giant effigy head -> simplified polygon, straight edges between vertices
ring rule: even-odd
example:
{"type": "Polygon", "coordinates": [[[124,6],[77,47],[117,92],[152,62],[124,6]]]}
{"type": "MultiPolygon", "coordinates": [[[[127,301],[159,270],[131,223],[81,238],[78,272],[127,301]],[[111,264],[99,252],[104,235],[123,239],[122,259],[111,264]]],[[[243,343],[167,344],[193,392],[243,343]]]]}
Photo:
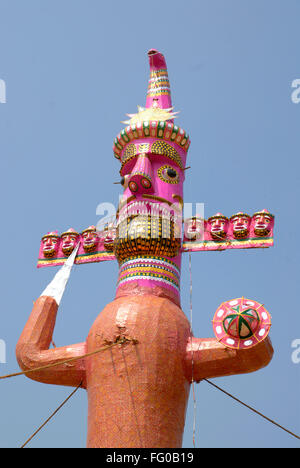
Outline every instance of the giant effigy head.
{"type": "Polygon", "coordinates": [[[137,114],[128,114],[130,119],[124,123],[128,125],[116,138],[114,144],[114,155],[121,162],[120,176],[124,190],[117,214],[117,231],[114,243],[114,252],[118,260],[121,261],[136,254],[139,255],[144,253],[170,257],[176,256],[181,246],[181,234],[184,172],[187,154],[190,143],[189,137],[183,129],[174,124],[175,114],[172,107],[169,79],[165,60],[163,55],[155,50],[150,50],[148,54],[150,65],[150,77],[145,109],[139,106],[137,114]]]}
{"type": "Polygon", "coordinates": [[[101,228],[93,226],[81,231],[81,235],[73,229],[68,230],[59,237],[57,232],[51,232],[42,238],[39,249],[38,268],[63,265],[66,259],[79,243],[75,264],[83,264],[117,259],[121,265],[118,289],[128,281],[132,287],[149,277],[153,288],[164,283],[175,287],[178,300],[181,256],[180,252],[209,251],[231,249],[266,248],[273,245],[274,216],[267,210],[258,211],[251,217],[245,213],[239,212],[228,218],[219,212],[206,220],[198,215],[182,220],[183,198],[183,186],[185,175],[187,153],[191,142],[185,131],[174,123],[177,112],[173,111],[168,74],[164,55],[153,49],[148,52],[150,67],[150,77],[145,107],[138,107],[138,113],[130,114],[125,127],[114,140],[113,152],[120,164],[120,183],[123,189],[117,213],[112,222],[101,228]]]}

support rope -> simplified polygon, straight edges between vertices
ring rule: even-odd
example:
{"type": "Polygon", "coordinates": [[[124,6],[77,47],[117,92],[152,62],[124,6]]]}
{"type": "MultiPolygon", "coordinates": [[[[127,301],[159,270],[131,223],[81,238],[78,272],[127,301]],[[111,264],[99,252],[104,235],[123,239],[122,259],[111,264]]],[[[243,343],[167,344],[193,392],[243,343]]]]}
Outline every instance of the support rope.
{"type": "Polygon", "coordinates": [[[192,339],[193,341],[193,334],[192,330],[193,322],[193,317],[192,296],[192,269],[191,254],[189,251],[189,264],[190,286],[190,334],[191,338],[192,358],[192,381],[193,403],[193,445],[195,449],[195,444],[196,422],[196,403],[195,392],[194,371],[194,359],[193,344],[192,339]]]}
{"type": "Polygon", "coordinates": [[[82,384],[82,381],[72,392],[61,404],[50,416],[36,431],[32,434],[20,448],[25,448],[32,439],[43,429],[46,425],[58,412],[68,401],[74,394],[78,391],[82,384]]]}
{"type": "Polygon", "coordinates": [[[134,340],[123,337],[117,341],[111,344],[105,346],[99,349],[81,356],[77,356],[63,361],[61,361],[36,368],[16,373],[0,376],[0,380],[1,380],[13,377],[24,375],[42,370],[51,368],[72,362],[92,356],[112,347],[118,345],[131,341],[135,344],[136,344],[136,340],[134,340]]]}
{"type": "MultiPolygon", "coordinates": [[[[17,373],[0,376],[0,380],[22,375],[54,367],[95,355],[103,351],[113,347],[119,345],[129,342],[133,342],[133,344],[138,344],[137,340],[124,337],[119,337],[117,341],[109,344],[92,352],[63,361],[46,365],[41,367],[17,373]]],[[[287,429],[281,425],[245,403],[239,399],[207,379],[202,379],[212,386],[247,408],[276,426],[299,440],[300,440],[300,436],[287,429]]],[[[48,419],[33,435],[30,439],[23,444],[22,448],[34,437],[72,396],[81,387],[82,381],[80,384],[48,419]]],[[[192,380],[193,390],[194,412],[193,435],[193,443],[195,448],[196,413],[196,402],[194,389],[193,368],[193,358],[192,360],[192,380]]],[[[192,330],[192,282],[190,284],[190,297],[191,319],[191,332],[192,330]]],[[[189,263],[190,269],[190,278],[192,281],[191,273],[191,259],[189,263]]],[[[191,334],[191,340],[192,338],[192,332],[191,334]]]]}
{"type": "Polygon", "coordinates": [[[216,385],[210,381],[206,379],[202,379],[228,396],[247,408],[256,414],[260,416],[276,426],[288,433],[299,440],[300,440],[300,437],[294,433],[290,431],[281,425],[274,421],[252,407],[248,405],[231,394],[220,387],[216,385]]]}

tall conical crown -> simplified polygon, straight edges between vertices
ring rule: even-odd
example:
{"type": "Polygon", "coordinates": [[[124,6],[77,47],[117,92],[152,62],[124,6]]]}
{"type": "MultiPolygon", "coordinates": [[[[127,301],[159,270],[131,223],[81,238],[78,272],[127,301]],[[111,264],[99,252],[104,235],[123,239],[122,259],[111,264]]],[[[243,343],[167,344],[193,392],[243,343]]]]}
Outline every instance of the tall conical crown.
{"type": "Polygon", "coordinates": [[[190,144],[190,139],[184,130],[174,124],[174,118],[177,113],[173,112],[170,87],[166,62],[163,54],[152,48],[148,53],[150,68],[150,75],[145,107],[138,106],[138,113],[134,114],[127,114],[130,119],[123,122],[128,125],[117,137],[114,142],[113,152],[116,158],[121,160],[122,166],[130,159],[141,153],[145,153],[164,154],[165,151],[174,154],[174,158],[181,161],[180,166],[185,167],[186,154],[190,144]]]}
{"type": "Polygon", "coordinates": [[[155,49],[151,49],[148,53],[150,68],[150,75],[146,103],[146,108],[158,107],[162,109],[172,109],[171,92],[166,62],[164,56],[155,49]]]}

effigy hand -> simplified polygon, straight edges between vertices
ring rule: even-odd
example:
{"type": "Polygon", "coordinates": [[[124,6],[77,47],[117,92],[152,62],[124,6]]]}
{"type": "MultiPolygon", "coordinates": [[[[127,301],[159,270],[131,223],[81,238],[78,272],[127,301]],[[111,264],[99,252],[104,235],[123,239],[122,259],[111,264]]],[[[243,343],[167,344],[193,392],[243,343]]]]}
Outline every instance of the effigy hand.
{"type": "Polygon", "coordinates": [[[186,359],[188,380],[198,382],[205,378],[209,378],[254,372],[268,365],[273,355],[273,348],[268,335],[271,325],[271,316],[262,304],[254,300],[250,300],[243,297],[224,302],[217,308],[213,321],[213,326],[216,338],[196,338],[192,336],[188,341],[186,359]]]}

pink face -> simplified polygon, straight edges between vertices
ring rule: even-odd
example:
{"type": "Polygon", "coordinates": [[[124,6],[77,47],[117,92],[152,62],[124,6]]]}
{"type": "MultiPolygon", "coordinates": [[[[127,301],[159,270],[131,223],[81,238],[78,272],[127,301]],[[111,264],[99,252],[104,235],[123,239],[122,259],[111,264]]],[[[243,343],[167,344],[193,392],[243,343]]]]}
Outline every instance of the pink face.
{"type": "Polygon", "coordinates": [[[204,230],[204,220],[203,220],[196,218],[192,218],[187,221],[187,224],[185,233],[185,237],[190,240],[203,240],[204,230]]]}
{"type": "Polygon", "coordinates": [[[56,256],[58,250],[59,238],[54,236],[47,236],[42,239],[43,244],[43,253],[46,258],[50,258],[56,256]]]}
{"type": "Polygon", "coordinates": [[[112,226],[108,226],[108,229],[105,231],[104,236],[104,246],[106,250],[111,251],[113,250],[113,246],[114,240],[116,237],[116,229],[112,226]]]}
{"type": "Polygon", "coordinates": [[[211,236],[215,239],[225,238],[228,228],[228,223],[227,219],[223,218],[215,218],[217,219],[212,219],[210,222],[210,230],[211,236]]]}
{"type": "MultiPolygon", "coordinates": [[[[120,215],[127,202],[127,207],[138,202],[142,212],[146,207],[148,213],[152,211],[152,207],[155,214],[158,208],[161,213],[162,208],[170,210],[170,207],[181,212],[181,208],[183,201],[183,191],[184,171],[171,159],[164,155],[148,154],[138,155],[126,163],[123,167],[121,173],[124,178],[124,193],[120,208],[120,215]]],[[[138,212],[140,211],[137,206],[138,212]]]]}
{"type": "Polygon", "coordinates": [[[231,219],[232,227],[233,231],[233,235],[237,238],[247,237],[249,233],[249,231],[251,219],[247,216],[240,214],[242,215],[238,215],[231,219]]]}
{"type": "MultiPolygon", "coordinates": [[[[159,243],[159,237],[168,237],[168,231],[170,238],[180,235],[179,223],[181,225],[182,217],[184,170],[173,160],[167,156],[149,153],[135,156],[122,166],[121,174],[124,190],[117,217],[120,228],[118,231],[118,238],[124,238],[129,231],[126,224],[126,219],[130,219],[130,225],[137,237],[144,239],[150,229],[151,237],[157,239],[155,244],[159,243]],[[166,228],[162,234],[161,232],[166,224],[163,218],[169,222],[170,229],[166,228]],[[157,223],[149,221],[151,218],[157,220],[157,223]]],[[[169,241],[169,247],[165,249],[166,256],[170,255],[174,245],[169,241]]],[[[163,256],[163,250],[159,247],[155,250],[163,256]]],[[[143,243],[146,252],[149,246],[143,243]]],[[[154,244],[150,245],[155,249],[154,244]]]]}
{"type": "Polygon", "coordinates": [[[267,214],[259,213],[261,214],[254,215],[253,219],[254,225],[254,231],[257,236],[264,236],[269,234],[271,230],[272,224],[272,216],[271,216],[266,213],[267,214]]]}
{"type": "Polygon", "coordinates": [[[68,256],[71,254],[75,247],[77,243],[78,237],[78,235],[70,233],[66,234],[65,233],[62,237],[62,250],[64,254],[68,256]]]}
{"type": "Polygon", "coordinates": [[[84,250],[87,252],[91,252],[95,250],[98,240],[98,236],[96,231],[92,230],[88,231],[86,231],[82,233],[83,245],[84,250]]]}

